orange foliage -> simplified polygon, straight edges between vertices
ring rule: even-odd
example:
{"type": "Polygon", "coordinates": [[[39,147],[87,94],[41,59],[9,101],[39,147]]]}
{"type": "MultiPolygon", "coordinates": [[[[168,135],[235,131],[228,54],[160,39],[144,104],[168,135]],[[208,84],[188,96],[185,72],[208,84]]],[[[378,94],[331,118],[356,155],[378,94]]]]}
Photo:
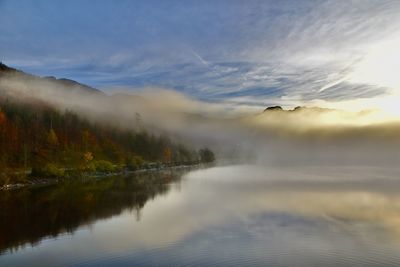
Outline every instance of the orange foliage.
{"type": "Polygon", "coordinates": [[[4,124],[6,121],[6,114],[5,116],[4,112],[0,111],[0,125],[4,124]]]}
{"type": "Polygon", "coordinates": [[[165,147],[164,149],[163,156],[164,162],[169,163],[172,161],[172,152],[170,147],[165,147]]]}
{"type": "Polygon", "coordinates": [[[92,152],[85,152],[83,156],[83,157],[86,163],[87,162],[92,161],[94,157],[92,152]]]}

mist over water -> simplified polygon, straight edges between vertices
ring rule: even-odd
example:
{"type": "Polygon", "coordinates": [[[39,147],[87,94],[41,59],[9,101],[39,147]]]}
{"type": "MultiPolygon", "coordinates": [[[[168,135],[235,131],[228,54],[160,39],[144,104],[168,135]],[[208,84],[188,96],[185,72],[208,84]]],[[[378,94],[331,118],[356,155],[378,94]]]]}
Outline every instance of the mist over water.
{"type": "MultiPolygon", "coordinates": [[[[77,266],[185,266],[263,266],[267,265],[282,266],[298,266],[300,260],[303,265],[330,266],[395,266],[400,259],[400,197],[398,191],[400,169],[385,169],[374,167],[295,167],[277,168],[248,165],[237,165],[195,170],[184,173],[151,175],[154,178],[122,177],[90,184],[76,185],[62,190],[56,188],[34,193],[25,201],[34,202],[52,195],[52,203],[64,202],[71,212],[82,206],[82,212],[70,213],[70,222],[80,222],[71,232],[34,243],[32,249],[28,243],[13,252],[6,250],[0,258],[0,263],[10,266],[52,266],[56,265],[77,266]],[[68,200],[63,197],[74,191],[81,192],[68,200]],[[98,195],[91,193],[95,187],[102,188],[98,195]],[[87,202],[87,194],[92,194],[93,203],[87,202]],[[47,262],[41,260],[47,255],[53,255],[47,262]],[[78,218],[93,218],[89,223],[78,218]]],[[[59,221],[61,229],[67,221],[59,221]]],[[[50,209],[56,212],[58,208],[54,206],[50,209]]],[[[15,219],[14,223],[18,227],[19,221],[15,219]]]]}
{"type": "Polygon", "coordinates": [[[63,85],[53,79],[43,79],[14,72],[1,78],[0,85],[2,95],[18,101],[43,101],[62,110],[72,110],[93,121],[107,124],[126,129],[138,130],[145,129],[158,134],[166,134],[178,140],[200,147],[206,145],[212,147],[220,160],[266,165],[286,164],[309,165],[321,164],[328,165],[366,165],[397,166],[400,158],[400,141],[397,134],[400,130],[400,121],[398,117],[389,115],[377,110],[363,110],[356,112],[312,107],[299,108],[295,110],[286,110],[248,111],[229,109],[221,103],[207,103],[192,99],[173,91],[157,88],[147,88],[132,94],[121,93],[110,95],[100,92],[84,91],[79,86],[63,85]]]}

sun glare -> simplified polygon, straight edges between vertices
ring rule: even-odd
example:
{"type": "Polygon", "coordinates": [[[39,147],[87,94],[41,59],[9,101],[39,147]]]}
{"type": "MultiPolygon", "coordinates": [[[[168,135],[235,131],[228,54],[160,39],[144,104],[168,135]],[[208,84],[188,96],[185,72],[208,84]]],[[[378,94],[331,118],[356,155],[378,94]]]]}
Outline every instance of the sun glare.
{"type": "Polygon", "coordinates": [[[383,42],[370,49],[365,57],[355,67],[354,71],[350,74],[349,79],[350,82],[368,84],[391,88],[397,91],[400,87],[400,77],[399,73],[400,67],[400,39],[396,39],[389,41],[383,42]]]}

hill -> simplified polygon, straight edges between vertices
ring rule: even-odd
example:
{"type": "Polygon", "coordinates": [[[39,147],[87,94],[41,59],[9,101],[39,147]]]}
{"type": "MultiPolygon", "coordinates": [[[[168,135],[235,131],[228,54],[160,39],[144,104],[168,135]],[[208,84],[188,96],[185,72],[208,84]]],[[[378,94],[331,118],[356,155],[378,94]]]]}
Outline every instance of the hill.
{"type": "Polygon", "coordinates": [[[71,93],[76,97],[112,100],[109,96],[98,90],[71,80],[48,77],[42,78],[28,74],[1,64],[0,69],[0,185],[37,178],[51,177],[55,178],[68,177],[97,172],[103,173],[126,169],[134,170],[148,166],[186,164],[192,164],[213,159],[208,149],[197,151],[189,145],[185,145],[164,135],[152,133],[143,128],[125,128],[103,120],[92,120],[73,109],[60,108],[57,101],[48,101],[48,99],[57,99],[71,93]],[[36,87],[31,84],[36,83],[47,86],[44,91],[43,87],[36,87]],[[39,97],[44,94],[56,96],[52,98],[39,97]],[[33,86],[29,90],[25,90],[24,86],[33,86]]]}

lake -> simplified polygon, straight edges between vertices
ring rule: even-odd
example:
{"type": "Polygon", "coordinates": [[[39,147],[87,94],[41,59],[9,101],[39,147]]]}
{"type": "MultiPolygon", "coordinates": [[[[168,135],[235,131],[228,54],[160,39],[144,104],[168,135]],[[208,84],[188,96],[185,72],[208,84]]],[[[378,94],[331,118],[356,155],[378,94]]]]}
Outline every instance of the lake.
{"type": "Polygon", "coordinates": [[[0,266],[398,266],[400,262],[400,175],[399,169],[359,166],[266,167],[251,165],[236,165],[189,170],[171,170],[114,177],[42,187],[0,192],[0,266]]]}

